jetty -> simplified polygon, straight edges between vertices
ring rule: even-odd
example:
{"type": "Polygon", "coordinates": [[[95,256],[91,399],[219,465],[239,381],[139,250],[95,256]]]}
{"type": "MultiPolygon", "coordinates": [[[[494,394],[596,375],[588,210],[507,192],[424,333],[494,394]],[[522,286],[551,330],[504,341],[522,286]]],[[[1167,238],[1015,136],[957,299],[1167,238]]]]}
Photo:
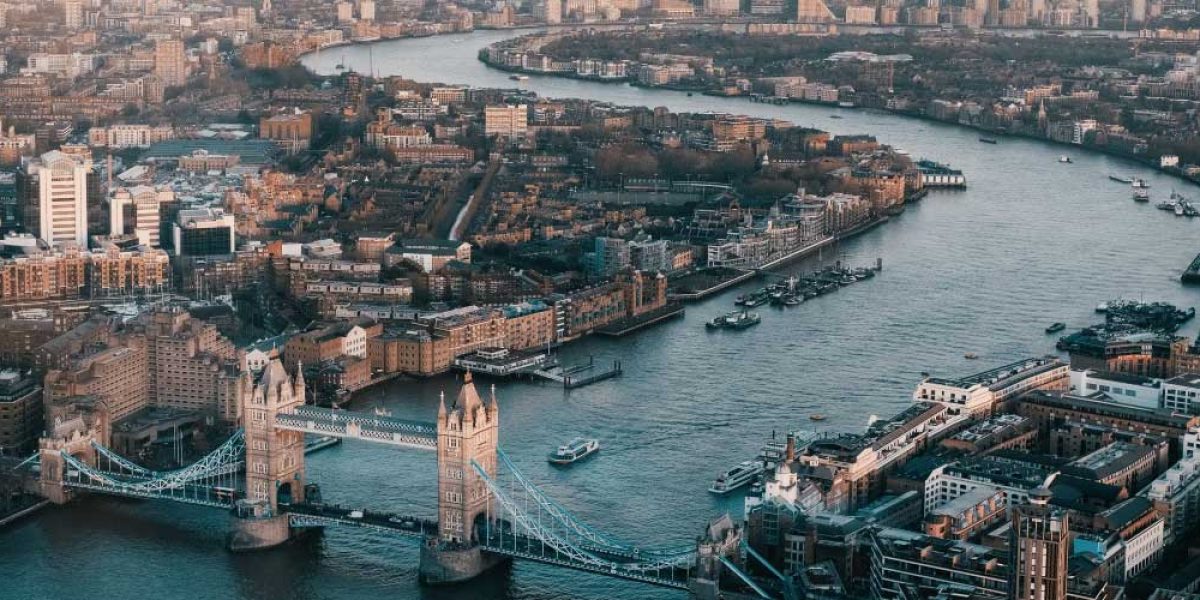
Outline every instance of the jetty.
{"type": "Polygon", "coordinates": [[[532,371],[532,376],[559,383],[567,390],[578,388],[621,375],[623,371],[620,360],[614,361],[611,366],[607,368],[598,367],[593,357],[589,357],[588,362],[567,367],[554,367],[532,371]]]}
{"type": "Polygon", "coordinates": [[[685,312],[683,305],[677,302],[668,302],[666,305],[641,314],[615,321],[596,329],[595,333],[609,337],[621,337],[660,322],[683,316],[685,312]]]}

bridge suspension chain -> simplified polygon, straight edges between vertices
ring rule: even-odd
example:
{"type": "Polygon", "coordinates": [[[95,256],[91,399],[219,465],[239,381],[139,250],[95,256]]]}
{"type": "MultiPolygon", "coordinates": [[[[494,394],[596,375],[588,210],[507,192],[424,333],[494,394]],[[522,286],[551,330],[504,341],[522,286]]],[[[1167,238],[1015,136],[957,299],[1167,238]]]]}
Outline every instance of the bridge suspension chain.
{"type": "Polygon", "coordinates": [[[581,521],[566,509],[543,493],[539,488],[526,478],[504,452],[498,448],[497,455],[501,464],[509,475],[519,483],[523,491],[551,516],[564,527],[590,542],[587,546],[594,546],[597,550],[614,551],[619,553],[644,557],[656,557],[664,559],[674,557],[691,556],[694,552],[693,547],[674,547],[640,548],[633,544],[622,541],[613,536],[597,530],[581,521]]]}
{"type": "MultiPolygon", "coordinates": [[[[472,460],[472,466],[507,514],[534,539],[574,562],[601,571],[645,576],[666,570],[689,568],[694,559],[694,552],[682,552],[670,556],[654,557],[644,562],[638,559],[639,554],[626,555],[623,551],[619,553],[624,558],[631,558],[629,562],[614,560],[605,557],[606,552],[601,549],[590,549],[586,543],[581,544],[571,540],[572,534],[578,535],[576,531],[552,515],[551,522],[547,525],[540,516],[545,506],[536,502],[534,506],[539,511],[537,515],[529,514],[527,498],[522,503],[512,496],[501,483],[492,477],[476,462],[472,460]],[[554,524],[559,525],[564,531],[555,531],[554,524]]],[[[517,544],[515,531],[511,542],[517,544]]]]}

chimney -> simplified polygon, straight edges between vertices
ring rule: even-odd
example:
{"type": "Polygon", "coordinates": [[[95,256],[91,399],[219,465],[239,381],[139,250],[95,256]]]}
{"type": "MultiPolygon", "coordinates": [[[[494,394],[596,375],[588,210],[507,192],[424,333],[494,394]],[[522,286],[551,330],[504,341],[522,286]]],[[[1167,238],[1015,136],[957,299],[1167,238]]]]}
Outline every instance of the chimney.
{"type": "Polygon", "coordinates": [[[795,439],[794,434],[788,432],[786,442],[785,459],[786,463],[792,463],[795,459],[795,439]]]}

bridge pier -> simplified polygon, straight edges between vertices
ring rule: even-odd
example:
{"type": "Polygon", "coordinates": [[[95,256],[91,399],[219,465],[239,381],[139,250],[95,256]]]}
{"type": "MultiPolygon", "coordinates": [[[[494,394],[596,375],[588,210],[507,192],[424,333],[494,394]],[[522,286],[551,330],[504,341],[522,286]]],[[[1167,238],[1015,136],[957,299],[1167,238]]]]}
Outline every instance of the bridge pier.
{"type": "Polygon", "coordinates": [[[272,548],[284,544],[290,539],[291,533],[288,514],[275,514],[260,503],[240,501],[231,520],[231,532],[228,539],[228,550],[235,552],[247,552],[272,548]]]}
{"type": "Polygon", "coordinates": [[[465,548],[448,547],[438,543],[434,539],[421,546],[419,568],[419,579],[421,583],[429,585],[441,585],[458,583],[470,580],[497,566],[510,561],[509,557],[484,551],[480,546],[465,548]]]}

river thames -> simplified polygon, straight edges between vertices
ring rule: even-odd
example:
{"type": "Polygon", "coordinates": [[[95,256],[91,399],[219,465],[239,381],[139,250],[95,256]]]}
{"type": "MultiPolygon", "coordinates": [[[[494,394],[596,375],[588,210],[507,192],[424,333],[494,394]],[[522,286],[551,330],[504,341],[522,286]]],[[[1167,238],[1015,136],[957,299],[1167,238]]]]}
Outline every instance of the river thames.
{"type": "MultiPolygon", "coordinates": [[[[778,106],[534,75],[523,86],[544,96],[589,98],[627,105],[666,106],[677,111],[715,111],[775,117],[840,133],[868,133],[912,153],[965,170],[970,188],[935,193],[884,225],[789,268],[801,272],[838,259],[855,266],[885,260],[880,276],[785,311],[762,307],[764,325],[742,332],[707,332],[702,322],[732,308],[731,298],[753,284],[687,307],[686,317],[620,340],[590,339],[562,349],[563,361],[622,359],[625,376],[571,392],[529,382],[500,383],[501,444],[526,475],[567,508],[601,529],[640,544],[689,543],[709,519],[727,510],[741,517],[740,496],[720,500],[705,491],[718,472],[753,456],[774,430],[860,431],[871,414],[890,415],[906,406],[922,371],[953,377],[1053,350],[1053,339],[1041,330],[1055,320],[1076,328],[1096,321],[1095,304],[1118,297],[1200,305],[1200,293],[1180,287],[1178,274],[1200,248],[1200,223],[1132,202],[1129,187],[1107,180],[1109,172],[1145,177],[1157,202],[1175,187],[1188,196],[1200,195],[1191,185],[1123,160],[1034,141],[1002,139],[998,145],[981,145],[973,131],[880,113],[799,105],[778,106]],[[568,470],[546,464],[546,452],[578,433],[601,439],[601,454],[568,470]],[[807,418],[814,412],[829,417],[817,425],[807,418]],[[1056,162],[1066,152],[1075,164],[1056,162]]],[[[521,562],[458,588],[423,588],[416,581],[417,551],[406,543],[334,530],[270,552],[240,556],[225,552],[226,516],[211,509],[93,498],[37,515],[0,533],[0,598],[302,599],[679,598],[684,594],[521,562]]],[[[309,478],[320,483],[327,501],[434,517],[435,456],[350,442],[309,457],[309,478]]],[[[506,73],[490,70],[476,60],[477,50],[513,32],[482,32],[331,49],[305,60],[316,71],[330,75],[339,62],[362,72],[484,87],[513,87],[506,73]]],[[[363,394],[353,409],[385,406],[397,417],[433,420],[440,391],[453,395],[457,388],[453,376],[417,382],[398,382],[363,394]]]]}

